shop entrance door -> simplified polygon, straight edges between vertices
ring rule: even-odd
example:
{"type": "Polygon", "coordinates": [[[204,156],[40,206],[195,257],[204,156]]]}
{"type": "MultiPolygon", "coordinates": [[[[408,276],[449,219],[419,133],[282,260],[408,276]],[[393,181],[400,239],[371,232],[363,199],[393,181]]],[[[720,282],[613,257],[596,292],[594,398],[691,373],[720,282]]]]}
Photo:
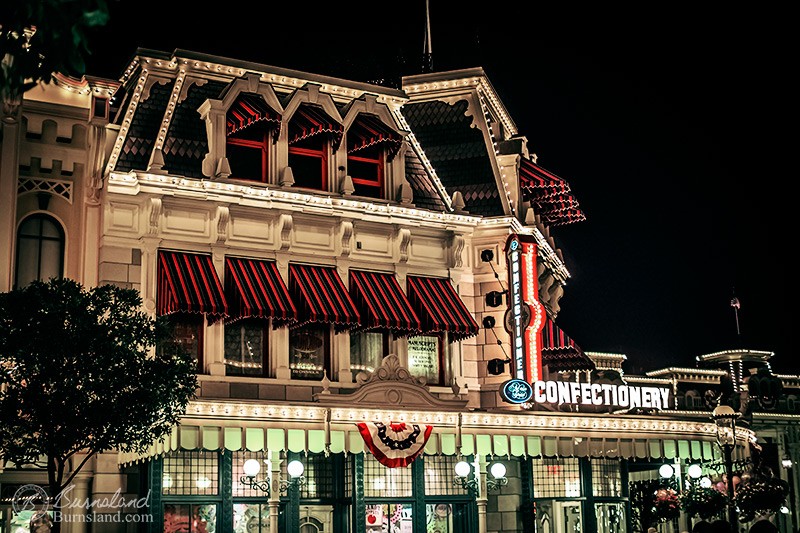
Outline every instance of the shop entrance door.
{"type": "Polygon", "coordinates": [[[430,503],[426,504],[426,533],[462,533],[477,530],[473,525],[473,506],[467,502],[449,502],[447,503],[430,503]]]}
{"type": "Polygon", "coordinates": [[[333,518],[333,506],[323,505],[300,505],[300,533],[331,533],[333,530],[332,522],[333,518]]]}
{"type": "Polygon", "coordinates": [[[605,502],[603,503],[595,503],[595,511],[598,533],[624,533],[626,528],[625,509],[624,503],[618,502],[605,502]]]}
{"type": "Polygon", "coordinates": [[[581,503],[572,501],[554,501],[553,505],[555,524],[554,533],[582,533],[583,531],[581,508],[581,503]]]}

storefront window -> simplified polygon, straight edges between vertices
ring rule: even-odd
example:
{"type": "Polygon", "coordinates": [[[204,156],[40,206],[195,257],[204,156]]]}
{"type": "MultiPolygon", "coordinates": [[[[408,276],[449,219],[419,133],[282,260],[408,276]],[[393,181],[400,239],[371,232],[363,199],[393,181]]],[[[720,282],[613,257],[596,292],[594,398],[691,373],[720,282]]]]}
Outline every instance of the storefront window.
{"type": "Polygon", "coordinates": [[[388,468],[381,464],[372,455],[366,455],[364,459],[364,495],[366,498],[379,497],[383,498],[400,497],[412,497],[412,489],[413,485],[412,472],[412,468],[388,468]]]}
{"type": "Polygon", "coordinates": [[[266,452],[237,451],[232,453],[232,474],[231,478],[232,490],[232,495],[234,498],[241,497],[264,497],[264,492],[257,488],[250,487],[242,484],[241,479],[245,475],[244,468],[244,464],[247,460],[252,459],[259,461],[261,468],[257,477],[259,481],[270,479],[271,466],[266,452]]]}
{"type": "Polygon", "coordinates": [[[164,504],[164,533],[216,533],[217,504],[164,504]]]}
{"type": "Polygon", "coordinates": [[[163,464],[162,493],[166,495],[218,495],[218,462],[219,454],[214,452],[187,451],[174,453],[164,457],[163,464]]]}
{"type": "Polygon", "coordinates": [[[233,533],[267,533],[269,530],[269,517],[268,506],[264,504],[248,503],[233,503],[233,533]]]}
{"type": "Polygon", "coordinates": [[[533,460],[534,490],[534,498],[551,498],[580,497],[582,494],[579,462],[577,458],[544,458],[533,460]]]}
{"type": "Polygon", "coordinates": [[[408,338],[408,370],[413,376],[425,379],[427,384],[435,385],[442,384],[443,380],[442,349],[442,339],[438,336],[416,336],[408,338]]]}
{"type": "Polygon", "coordinates": [[[366,531],[369,533],[412,533],[412,503],[382,503],[384,504],[366,505],[366,531]]]}
{"type": "Polygon", "coordinates": [[[325,325],[310,325],[290,331],[290,360],[291,378],[296,379],[302,379],[319,380],[323,378],[329,357],[329,328],[325,325]]]}
{"type": "Polygon", "coordinates": [[[593,495],[597,497],[622,497],[622,481],[620,463],[617,459],[602,459],[594,458],[591,460],[592,474],[592,487],[593,495]]]}
{"type": "Polygon", "coordinates": [[[226,371],[226,375],[239,375],[262,376],[265,372],[265,357],[267,342],[267,323],[262,320],[241,320],[234,323],[225,325],[225,338],[224,342],[226,371]]]}
{"type": "MultiPolygon", "coordinates": [[[[456,463],[461,459],[456,456],[430,455],[424,457],[425,493],[427,495],[445,496],[458,495],[465,495],[469,494],[468,490],[464,487],[460,485],[454,484],[453,480],[456,463]]],[[[471,461],[471,458],[466,458],[467,461],[471,461]]]]}
{"type": "Polygon", "coordinates": [[[370,373],[380,366],[384,356],[388,353],[388,334],[381,332],[358,332],[350,334],[350,344],[351,368],[354,382],[359,372],[365,372],[370,373]]]}

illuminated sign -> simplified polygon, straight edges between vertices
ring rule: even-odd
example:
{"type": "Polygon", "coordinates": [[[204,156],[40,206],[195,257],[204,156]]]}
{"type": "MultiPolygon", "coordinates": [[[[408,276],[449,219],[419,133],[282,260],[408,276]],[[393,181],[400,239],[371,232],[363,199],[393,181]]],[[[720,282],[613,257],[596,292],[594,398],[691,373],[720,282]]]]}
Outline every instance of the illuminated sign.
{"type": "Polygon", "coordinates": [[[509,306],[505,315],[505,327],[511,336],[512,362],[512,370],[514,378],[528,382],[534,382],[542,378],[541,331],[544,325],[545,311],[538,297],[538,275],[536,268],[537,245],[531,236],[523,235],[510,235],[506,243],[506,251],[509,280],[509,306]]]}
{"type": "Polygon", "coordinates": [[[532,385],[532,394],[531,401],[534,403],[586,405],[595,406],[613,406],[632,409],[637,408],[668,409],[670,405],[669,401],[670,389],[662,387],[606,384],[552,381],[535,381],[532,385]]]}
{"type": "Polygon", "coordinates": [[[501,398],[508,403],[513,403],[517,404],[526,403],[530,401],[533,395],[533,390],[530,384],[522,380],[515,379],[504,382],[500,391],[501,398]]]}

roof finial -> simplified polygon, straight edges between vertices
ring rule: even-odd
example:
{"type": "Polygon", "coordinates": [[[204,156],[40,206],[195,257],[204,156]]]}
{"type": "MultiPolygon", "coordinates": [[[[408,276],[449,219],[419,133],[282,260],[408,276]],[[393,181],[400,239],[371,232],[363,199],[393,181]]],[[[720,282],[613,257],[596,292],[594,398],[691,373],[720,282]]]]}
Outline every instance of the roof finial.
{"type": "Polygon", "coordinates": [[[429,0],[425,0],[425,18],[426,18],[424,39],[423,52],[422,71],[423,73],[432,72],[432,55],[431,32],[429,0]]]}

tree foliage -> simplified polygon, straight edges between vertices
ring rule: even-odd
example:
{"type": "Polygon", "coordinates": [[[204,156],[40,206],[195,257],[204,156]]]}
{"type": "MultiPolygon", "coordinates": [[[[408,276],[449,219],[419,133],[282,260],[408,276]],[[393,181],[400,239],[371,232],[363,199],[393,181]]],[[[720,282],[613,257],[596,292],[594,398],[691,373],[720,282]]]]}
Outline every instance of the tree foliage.
{"type": "Polygon", "coordinates": [[[87,35],[89,28],[104,26],[108,22],[109,12],[105,0],[7,0],[0,3],[0,92],[3,102],[12,102],[26,91],[40,82],[48,82],[55,72],[76,76],[83,75],[85,68],[85,59],[90,52],[87,35]]]}
{"type": "Polygon", "coordinates": [[[116,449],[126,452],[144,452],[153,441],[167,435],[183,414],[197,387],[195,361],[172,341],[165,326],[141,311],[141,297],[137,291],[109,285],[86,289],[76,281],[51,279],[47,282],[36,281],[23,288],[0,294],[0,456],[19,465],[38,462],[46,456],[51,494],[56,495],[67,485],[89,457],[99,452],[116,449]]]}

